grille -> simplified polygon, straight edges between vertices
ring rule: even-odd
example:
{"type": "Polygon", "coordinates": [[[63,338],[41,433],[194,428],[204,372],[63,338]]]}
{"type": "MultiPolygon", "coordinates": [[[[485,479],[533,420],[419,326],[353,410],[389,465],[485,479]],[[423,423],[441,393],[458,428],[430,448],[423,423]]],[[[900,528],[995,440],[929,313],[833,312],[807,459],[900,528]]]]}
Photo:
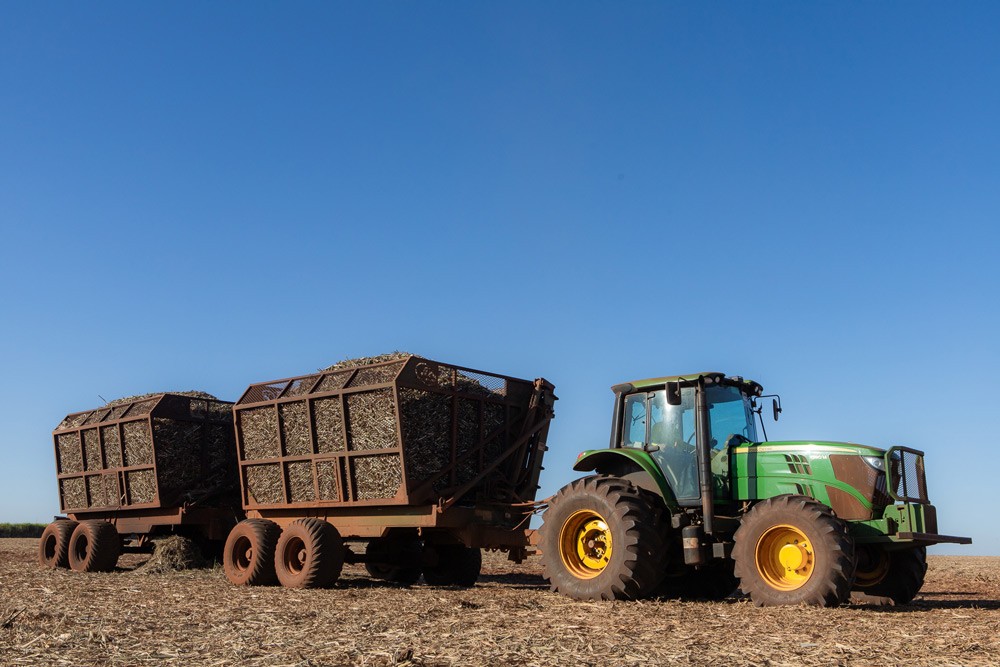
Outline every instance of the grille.
{"type": "Polygon", "coordinates": [[[876,477],[872,502],[876,506],[883,507],[888,506],[893,504],[893,498],[889,494],[886,487],[886,478],[885,473],[879,472],[876,477]]]}
{"type": "Polygon", "coordinates": [[[896,500],[921,504],[928,504],[923,456],[923,452],[903,447],[892,447],[889,454],[890,467],[889,472],[889,492],[896,500]]]}

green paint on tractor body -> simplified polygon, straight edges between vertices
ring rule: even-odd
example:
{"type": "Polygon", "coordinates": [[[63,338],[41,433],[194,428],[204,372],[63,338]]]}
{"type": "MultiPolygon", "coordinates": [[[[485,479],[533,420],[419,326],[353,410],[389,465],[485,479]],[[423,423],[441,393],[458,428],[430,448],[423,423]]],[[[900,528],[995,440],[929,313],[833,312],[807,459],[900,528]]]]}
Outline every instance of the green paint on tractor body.
{"type": "MultiPolygon", "coordinates": [[[[807,496],[833,509],[837,516],[846,521],[857,543],[883,543],[891,547],[968,540],[937,535],[935,507],[928,502],[922,452],[902,447],[886,449],[853,443],[802,440],[790,441],[759,441],[754,416],[761,414],[758,402],[763,390],[759,383],[712,372],[640,380],[614,386],[616,401],[610,448],[582,451],[574,466],[575,470],[648,478],[644,488],[658,493],[672,514],[712,507],[719,517],[736,517],[757,502],[783,495],[807,496]],[[710,460],[712,499],[702,493],[698,481],[703,460],[710,460]],[[696,390],[709,416],[703,426],[698,426],[696,390]],[[704,447],[707,454],[700,454],[697,447],[704,447]]],[[[775,419],[781,406],[774,404],[775,419]]]]}

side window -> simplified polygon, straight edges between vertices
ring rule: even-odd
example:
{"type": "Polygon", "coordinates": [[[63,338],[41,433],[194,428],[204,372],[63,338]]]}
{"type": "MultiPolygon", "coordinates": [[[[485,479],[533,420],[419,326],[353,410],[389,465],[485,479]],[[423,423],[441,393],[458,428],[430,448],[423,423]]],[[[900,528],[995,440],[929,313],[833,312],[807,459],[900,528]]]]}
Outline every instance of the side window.
{"type": "Polygon", "coordinates": [[[647,414],[646,407],[646,393],[628,395],[625,399],[624,413],[623,446],[632,447],[642,447],[646,441],[647,414]]]}
{"type": "Polygon", "coordinates": [[[653,393],[650,403],[650,443],[663,445],[673,443],[678,435],[673,432],[676,428],[676,420],[668,418],[674,416],[666,402],[665,390],[660,390],[653,393]]]}
{"type": "Polygon", "coordinates": [[[683,426],[682,430],[683,432],[682,436],[683,440],[686,444],[694,444],[695,436],[695,411],[693,407],[693,395],[692,398],[692,405],[684,410],[682,417],[683,426]]]}

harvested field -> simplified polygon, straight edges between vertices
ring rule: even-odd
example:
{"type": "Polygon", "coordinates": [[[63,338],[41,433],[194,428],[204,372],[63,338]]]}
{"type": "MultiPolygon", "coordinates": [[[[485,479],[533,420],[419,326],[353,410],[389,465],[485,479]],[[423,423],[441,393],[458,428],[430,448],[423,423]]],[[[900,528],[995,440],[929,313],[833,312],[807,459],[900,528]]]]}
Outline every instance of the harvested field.
{"type": "Polygon", "coordinates": [[[210,567],[211,563],[202,555],[194,541],[177,535],[171,536],[154,540],[153,554],[142,564],[132,571],[136,574],[163,574],[178,571],[210,567]]]}
{"type": "Polygon", "coordinates": [[[549,593],[542,584],[535,559],[517,567],[489,553],[479,585],[470,590],[429,587],[422,584],[404,588],[369,580],[359,566],[348,566],[340,582],[331,591],[232,587],[218,569],[142,574],[131,572],[145,557],[124,555],[119,572],[87,575],[42,569],[34,563],[36,539],[3,539],[0,544],[0,659],[4,665],[91,664],[95,665],[198,664],[293,665],[568,665],[726,664],[749,665],[983,665],[1000,663],[1000,557],[932,557],[925,591],[913,604],[896,608],[853,605],[836,609],[796,608],[755,608],[748,601],[731,599],[720,603],[674,602],[582,603],[549,593]]]}

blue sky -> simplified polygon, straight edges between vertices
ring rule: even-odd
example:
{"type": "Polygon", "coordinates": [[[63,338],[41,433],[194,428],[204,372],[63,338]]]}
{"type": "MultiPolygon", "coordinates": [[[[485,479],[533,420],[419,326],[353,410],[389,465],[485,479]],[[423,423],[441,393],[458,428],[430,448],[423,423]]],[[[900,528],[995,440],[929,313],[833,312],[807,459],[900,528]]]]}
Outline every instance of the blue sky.
{"type": "Polygon", "coordinates": [[[556,383],[560,400],[542,480],[545,495],[571,479],[576,451],[606,444],[613,382],[709,369],[752,377],[782,395],[785,411],[771,438],[828,438],[882,445],[905,444],[927,451],[929,486],[943,532],[974,536],[973,547],[935,548],[931,553],[1000,554],[992,494],[1000,459],[991,437],[997,425],[998,330],[1000,162],[1000,8],[992,3],[404,3],[5,3],[0,8],[0,369],[0,521],[46,520],[58,510],[50,432],[65,413],[138,392],[197,388],[234,400],[249,382],[304,373],[342,358],[405,349],[444,361],[556,383]]]}

